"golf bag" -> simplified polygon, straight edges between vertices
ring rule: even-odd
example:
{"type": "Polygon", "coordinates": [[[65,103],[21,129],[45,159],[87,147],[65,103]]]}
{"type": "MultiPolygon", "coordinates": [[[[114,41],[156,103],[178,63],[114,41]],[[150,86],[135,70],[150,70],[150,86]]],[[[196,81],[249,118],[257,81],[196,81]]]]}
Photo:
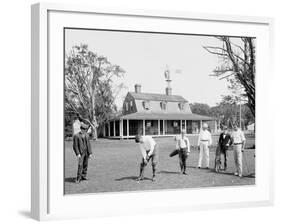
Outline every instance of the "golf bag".
{"type": "Polygon", "coordinates": [[[179,150],[177,149],[173,150],[169,155],[171,157],[175,156],[175,155],[179,154],[179,150]]]}
{"type": "Polygon", "coordinates": [[[219,145],[218,145],[216,149],[215,158],[215,164],[214,168],[215,172],[220,172],[221,168],[221,149],[219,145]]]}

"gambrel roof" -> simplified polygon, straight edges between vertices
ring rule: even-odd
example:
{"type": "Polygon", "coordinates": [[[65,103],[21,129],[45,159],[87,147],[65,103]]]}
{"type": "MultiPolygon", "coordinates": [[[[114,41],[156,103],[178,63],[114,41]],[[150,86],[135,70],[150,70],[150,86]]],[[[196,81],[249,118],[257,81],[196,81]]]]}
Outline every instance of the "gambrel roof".
{"type": "Polygon", "coordinates": [[[187,100],[181,96],[177,95],[168,95],[164,94],[150,93],[143,93],[129,92],[129,94],[131,94],[134,99],[139,100],[159,101],[174,102],[187,102],[187,100]]]}

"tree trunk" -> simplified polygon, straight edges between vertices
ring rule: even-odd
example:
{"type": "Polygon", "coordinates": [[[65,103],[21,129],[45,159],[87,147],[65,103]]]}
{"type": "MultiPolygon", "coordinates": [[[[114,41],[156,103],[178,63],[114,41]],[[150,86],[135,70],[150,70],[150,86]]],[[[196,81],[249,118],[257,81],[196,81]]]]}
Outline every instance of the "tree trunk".
{"type": "Polygon", "coordinates": [[[91,128],[92,132],[91,131],[93,139],[93,140],[97,140],[97,128],[95,119],[94,118],[91,124],[91,128]]]}

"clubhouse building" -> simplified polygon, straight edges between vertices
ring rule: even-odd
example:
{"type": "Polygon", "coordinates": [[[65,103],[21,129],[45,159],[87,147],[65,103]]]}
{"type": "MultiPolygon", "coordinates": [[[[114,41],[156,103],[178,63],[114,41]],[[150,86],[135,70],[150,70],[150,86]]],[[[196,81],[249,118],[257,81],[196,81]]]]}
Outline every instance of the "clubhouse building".
{"type": "Polygon", "coordinates": [[[142,93],[141,89],[141,85],[137,84],[136,83],[134,92],[128,92],[123,103],[123,109],[121,114],[113,118],[101,127],[100,132],[103,137],[110,138],[126,139],[135,137],[136,134],[149,135],[154,137],[169,136],[173,136],[177,134],[180,134],[181,130],[185,130],[187,134],[198,134],[203,122],[209,123],[210,132],[217,132],[217,121],[213,118],[192,113],[189,103],[186,99],[178,95],[172,95],[172,89],[168,86],[165,90],[165,94],[147,93],[142,93]]]}

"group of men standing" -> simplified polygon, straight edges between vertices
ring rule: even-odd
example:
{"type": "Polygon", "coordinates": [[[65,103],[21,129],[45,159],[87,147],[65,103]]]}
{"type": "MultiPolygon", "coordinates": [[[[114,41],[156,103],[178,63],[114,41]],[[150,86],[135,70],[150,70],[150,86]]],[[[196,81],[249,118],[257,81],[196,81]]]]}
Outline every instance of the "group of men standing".
{"type": "MultiPolygon", "coordinates": [[[[78,161],[77,176],[75,182],[79,183],[83,180],[88,180],[87,175],[88,161],[92,156],[92,150],[88,132],[87,134],[88,127],[85,123],[81,122],[79,116],[77,116],[73,124],[73,149],[78,161]]],[[[233,146],[235,169],[235,175],[242,177],[242,154],[245,143],[245,137],[242,131],[235,124],[232,134],[228,133],[227,127],[223,127],[223,132],[220,134],[218,142],[219,156],[223,155],[224,161],[224,170],[227,169],[228,150],[231,145],[233,146]]],[[[147,164],[151,161],[152,169],[152,181],[156,181],[156,175],[159,153],[159,149],[157,144],[151,136],[145,136],[137,135],[134,142],[139,143],[142,159],[140,165],[140,173],[137,179],[139,181],[144,179],[144,170],[147,164]]],[[[186,167],[187,160],[190,153],[190,143],[185,131],[182,131],[180,135],[175,137],[176,145],[176,150],[170,154],[170,156],[179,155],[179,160],[180,170],[182,174],[187,175],[186,167]]],[[[204,123],[199,134],[197,146],[199,151],[198,168],[202,168],[203,159],[205,159],[206,168],[209,169],[209,147],[212,143],[211,133],[209,132],[207,123],[204,123]]]]}
{"type": "MultiPolygon", "coordinates": [[[[235,167],[235,171],[234,175],[242,177],[242,153],[244,149],[245,143],[245,137],[243,132],[239,129],[237,125],[234,125],[234,129],[232,133],[228,133],[228,128],[224,127],[222,132],[219,137],[218,145],[219,151],[219,157],[223,156],[224,160],[224,170],[228,169],[227,168],[228,152],[230,146],[233,146],[234,160],[235,167]]],[[[137,135],[135,139],[136,143],[139,143],[142,155],[142,161],[140,165],[140,174],[138,180],[143,180],[143,176],[144,168],[148,163],[151,158],[152,162],[152,168],[153,174],[152,181],[155,181],[156,177],[156,168],[158,161],[158,147],[154,139],[150,136],[143,136],[137,135]]],[[[197,144],[199,152],[198,167],[199,170],[202,166],[203,159],[205,159],[206,168],[209,169],[209,147],[212,143],[212,139],[211,134],[208,130],[208,126],[207,123],[204,123],[198,137],[198,144],[197,144]]],[[[189,155],[190,151],[190,143],[185,131],[182,131],[180,135],[175,138],[176,144],[176,150],[171,153],[170,156],[179,155],[179,160],[180,170],[182,174],[187,175],[186,166],[187,159],[189,155]]],[[[219,159],[220,163],[222,161],[219,159]]]]}

